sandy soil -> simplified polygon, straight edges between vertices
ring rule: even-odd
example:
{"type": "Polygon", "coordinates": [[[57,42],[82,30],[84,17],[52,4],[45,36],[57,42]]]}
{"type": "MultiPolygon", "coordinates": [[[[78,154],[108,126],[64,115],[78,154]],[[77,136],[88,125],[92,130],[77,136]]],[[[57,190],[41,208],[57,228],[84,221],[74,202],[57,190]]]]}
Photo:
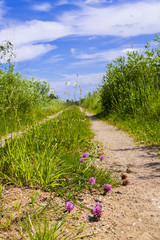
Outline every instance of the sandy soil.
{"type": "Polygon", "coordinates": [[[116,188],[106,196],[94,196],[93,199],[98,199],[102,201],[103,207],[103,215],[100,221],[92,223],[90,223],[92,230],[88,232],[94,233],[97,230],[101,234],[93,239],[97,240],[101,239],[112,240],[160,240],[160,159],[158,158],[155,150],[150,150],[143,146],[139,146],[134,143],[133,139],[117,128],[96,119],[95,116],[86,112],[86,115],[90,118],[93,131],[95,134],[95,140],[102,143],[105,159],[102,161],[103,167],[108,168],[117,172],[121,177],[121,173],[126,173],[127,166],[129,165],[132,172],[127,175],[130,185],[116,188]]]}

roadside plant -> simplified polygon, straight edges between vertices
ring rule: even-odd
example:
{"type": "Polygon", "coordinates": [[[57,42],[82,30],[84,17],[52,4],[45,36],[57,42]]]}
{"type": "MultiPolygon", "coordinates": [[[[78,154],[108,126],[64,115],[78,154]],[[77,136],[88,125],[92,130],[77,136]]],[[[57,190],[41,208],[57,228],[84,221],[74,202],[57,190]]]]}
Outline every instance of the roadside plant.
{"type": "Polygon", "coordinates": [[[99,202],[98,201],[96,205],[93,209],[93,211],[94,217],[95,217],[97,221],[101,219],[100,218],[102,214],[102,204],[99,202]]]}
{"type": "Polygon", "coordinates": [[[103,189],[104,190],[104,194],[105,194],[111,191],[112,190],[112,186],[108,184],[104,184],[103,189]]]}
{"type": "Polygon", "coordinates": [[[84,158],[82,158],[78,159],[82,162],[84,162],[84,158]]]}
{"type": "Polygon", "coordinates": [[[74,203],[70,201],[69,201],[65,203],[65,207],[68,212],[71,212],[74,208],[74,203]]]}
{"type": "Polygon", "coordinates": [[[90,179],[89,177],[89,182],[93,185],[94,185],[96,181],[95,178],[91,177],[90,179]]]}
{"type": "Polygon", "coordinates": [[[86,154],[85,152],[82,156],[84,157],[82,158],[87,158],[88,156],[87,152],[86,154]]]}

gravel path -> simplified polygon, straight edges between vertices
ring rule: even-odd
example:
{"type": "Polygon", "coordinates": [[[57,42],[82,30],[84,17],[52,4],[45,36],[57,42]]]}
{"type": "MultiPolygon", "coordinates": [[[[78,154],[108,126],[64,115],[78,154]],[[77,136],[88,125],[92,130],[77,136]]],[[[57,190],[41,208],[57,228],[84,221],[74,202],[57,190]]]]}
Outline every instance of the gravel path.
{"type": "Polygon", "coordinates": [[[86,112],[86,115],[91,119],[91,126],[95,135],[95,140],[102,143],[105,157],[102,162],[104,167],[115,170],[119,176],[123,173],[125,173],[129,164],[132,171],[128,176],[128,180],[132,183],[129,185],[116,188],[106,196],[101,198],[103,205],[103,215],[100,222],[90,223],[92,229],[90,233],[98,231],[100,235],[93,239],[120,240],[160,240],[160,160],[157,156],[156,151],[147,149],[146,147],[136,145],[132,139],[122,131],[117,128],[96,119],[94,115],[86,112]]]}

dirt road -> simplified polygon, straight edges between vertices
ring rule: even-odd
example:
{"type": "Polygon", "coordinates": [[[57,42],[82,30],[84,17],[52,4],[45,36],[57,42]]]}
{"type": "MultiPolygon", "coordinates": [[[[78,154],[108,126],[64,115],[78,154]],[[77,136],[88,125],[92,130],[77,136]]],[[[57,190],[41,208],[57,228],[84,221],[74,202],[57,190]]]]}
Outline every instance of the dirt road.
{"type": "Polygon", "coordinates": [[[122,131],[117,128],[96,119],[94,115],[87,113],[85,114],[90,118],[93,131],[95,134],[95,139],[102,143],[105,157],[103,161],[103,166],[116,171],[120,175],[126,171],[127,165],[130,165],[132,172],[126,176],[131,183],[127,186],[122,186],[115,188],[107,196],[99,198],[103,204],[103,215],[100,222],[90,223],[92,227],[91,233],[98,231],[101,234],[94,239],[115,240],[160,240],[160,160],[154,150],[150,150],[142,146],[136,145],[132,139],[122,131]]]}

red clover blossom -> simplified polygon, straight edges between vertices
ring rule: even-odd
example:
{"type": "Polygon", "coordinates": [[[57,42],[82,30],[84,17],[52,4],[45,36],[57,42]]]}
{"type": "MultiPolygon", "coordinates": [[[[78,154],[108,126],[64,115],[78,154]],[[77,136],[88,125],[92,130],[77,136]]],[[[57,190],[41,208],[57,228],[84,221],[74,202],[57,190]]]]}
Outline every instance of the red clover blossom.
{"type": "Polygon", "coordinates": [[[94,185],[96,180],[94,179],[96,178],[91,177],[90,179],[89,177],[89,182],[93,185],[94,185]]]}
{"type": "Polygon", "coordinates": [[[102,210],[102,203],[98,201],[96,204],[96,206],[101,208],[102,210]]]}
{"type": "Polygon", "coordinates": [[[65,206],[66,210],[70,212],[70,211],[74,209],[74,203],[70,201],[69,201],[65,203],[65,206]]]}
{"type": "Polygon", "coordinates": [[[94,217],[98,220],[99,220],[102,214],[102,204],[99,202],[97,202],[97,203],[93,210],[94,217]]]}
{"type": "Polygon", "coordinates": [[[105,193],[110,192],[112,190],[112,186],[108,184],[104,184],[103,189],[105,193]]]}
{"type": "Polygon", "coordinates": [[[87,152],[86,154],[85,152],[82,156],[84,157],[82,158],[87,158],[88,156],[87,152]]]}
{"type": "Polygon", "coordinates": [[[84,158],[82,158],[78,159],[82,162],[84,161],[84,158]]]}
{"type": "Polygon", "coordinates": [[[104,158],[104,156],[102,155],[99,157],[102,161],[104,158]]]}

